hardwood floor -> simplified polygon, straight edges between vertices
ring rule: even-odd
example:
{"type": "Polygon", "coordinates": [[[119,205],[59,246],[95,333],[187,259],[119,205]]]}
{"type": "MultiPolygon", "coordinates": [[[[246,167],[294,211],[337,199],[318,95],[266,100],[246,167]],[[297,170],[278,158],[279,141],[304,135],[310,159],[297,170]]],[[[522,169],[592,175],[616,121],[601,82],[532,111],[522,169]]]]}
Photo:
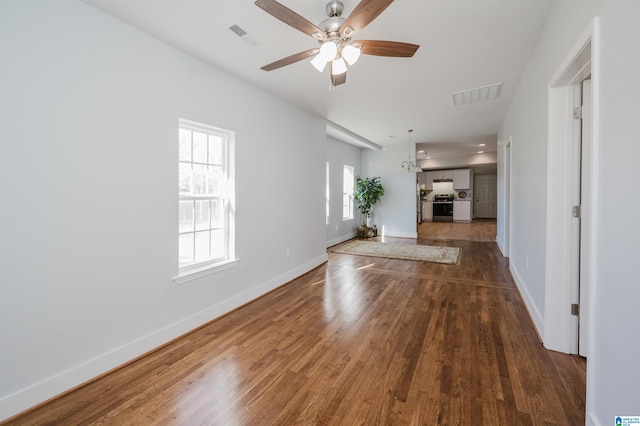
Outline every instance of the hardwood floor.
{"type": "Polygon", "coordinates": [[[454,223],[450,222],[424,222],[419,225],[418,231],[420,238],[441,239],[459,239],[473,241],[496,241],[496,219],[474,219],[471,223],[459,222],[454,223]]]}
{"type": "Polygon", "coordinates": [[[506,262],[492,242],[419,238],[405,243],[457,246],[463,250],[459,266],[354,256],[330,253],[329,262],[271,293],[110,374],[7,422],[12,425],[71,425],[84,424],[265,425],[269,424],[462,425],[573,425],[584,424],[586,360],[544,350],[509,273],[506,262]]]}

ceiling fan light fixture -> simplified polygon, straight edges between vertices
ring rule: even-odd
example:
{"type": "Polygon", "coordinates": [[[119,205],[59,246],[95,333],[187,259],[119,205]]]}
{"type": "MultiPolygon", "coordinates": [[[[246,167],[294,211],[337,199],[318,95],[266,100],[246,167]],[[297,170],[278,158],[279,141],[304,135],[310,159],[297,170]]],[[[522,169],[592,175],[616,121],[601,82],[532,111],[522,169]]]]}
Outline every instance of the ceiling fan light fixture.
{"type": "Polygon", "coordinates": [[[319,56],[323,58],[327,62],[332,60],[336,57],[338,50],[337,46],[335,42],[330,40],[321,45],[320,50],[319,56]]]}
{"type": "Polygon", "coordinates": [[[321,74],[326,66],[327,62],[327,61],[323,58],[321,54],[317,54],[310,62],[321,74]]]}
{"type": "Polygon", "coordinates": [[[319,47],[296,53],[261,67],[265,71],[272,71],[309,58],[313,66],[321,73],[331,60],[331,83],[334,87],[346,83],[347,64],[351,66],[355,64],[361,54],[391,57],[412,57],[419,46],[415,44],[381,40],[369,40],[351,41],[352,37],[372,22],[391,4],[394,0],[360,0],[347,18],[343,18],[344,4],[339,0],[329,0],[326,9],[328,17],[317,25],[275,0],[255,0],[255,5],[267,13],[290,27],[299,31],[319,41],[319,47]]]}
{"type": "Polygon", "coordinates": [[[350,65],[354,65],[357,61],[360,56],[361,52],[362,51],[358,48],[350,44],[347,44],[342,50],[342,56],[346,62],[350,65]]]}
{"type": "Polygon", "coordinates": [[[335,75],[339,75],[344,73],[348,70],[347,69],[344,59],[341,57],[334,59],[332,63],[332,74],[335,75]]]}

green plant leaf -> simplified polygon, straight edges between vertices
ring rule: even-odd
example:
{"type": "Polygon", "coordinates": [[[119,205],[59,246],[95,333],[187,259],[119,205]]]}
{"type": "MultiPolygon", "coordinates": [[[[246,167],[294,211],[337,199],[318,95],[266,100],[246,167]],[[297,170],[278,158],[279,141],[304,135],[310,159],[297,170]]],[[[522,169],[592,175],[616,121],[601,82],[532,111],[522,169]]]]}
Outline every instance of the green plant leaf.
{"type": "Polygon", "coordinates": [[[381,182],[380,176],[362,179],[358,175],[356,178],[356,184],[354,190],[354,197],[358,203],[358,208],[361,213],[365,215],[369,214],[374,206],[384,194],[384,189],[381,182]]]}

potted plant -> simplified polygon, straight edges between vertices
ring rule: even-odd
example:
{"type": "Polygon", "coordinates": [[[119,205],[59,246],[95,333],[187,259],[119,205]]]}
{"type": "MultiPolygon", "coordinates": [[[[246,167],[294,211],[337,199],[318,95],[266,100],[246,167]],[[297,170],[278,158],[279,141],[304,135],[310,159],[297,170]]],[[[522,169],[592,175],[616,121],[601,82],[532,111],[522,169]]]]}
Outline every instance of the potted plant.
{"type": "Polygon", "coordinates": [[[384,189],[381,183],[380,177],[367,178],[363,179],[357,176],[354,191],[354,197],[358,203],[358,210],[362,213],[363,221],[363,226],[366,234],[368,228],[371,228],[371,220],[373,207],[384,194],[384,189]]]}

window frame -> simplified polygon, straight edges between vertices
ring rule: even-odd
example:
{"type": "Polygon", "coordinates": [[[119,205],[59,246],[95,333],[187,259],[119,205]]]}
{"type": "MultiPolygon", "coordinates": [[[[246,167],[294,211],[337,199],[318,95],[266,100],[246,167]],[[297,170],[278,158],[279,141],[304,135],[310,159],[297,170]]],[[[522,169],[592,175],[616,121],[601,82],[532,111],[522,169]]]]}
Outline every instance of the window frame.
{"type": "Polygon", "coordinates": [[[186,161],[178,156],[178,169],[183,164],[189,164],[191,168],[195,166],[222,167],[222,175],[220,184],[222,188],[218,193],[198,194],[186,194],[180,193],[180,171],[178,175],[178,245],[182,235],[193,234],[193,263],[181,265],[180,252],[180,246],[178,246],[178,274],[173,281],[179,284],[233,267],[237,264],[238,260],[235,256],[235,181],[234,177],[235,143],[235,132],[228,130],[180,118],[178,125],[178,134],[183,130],[205,133],[208,139],[210,135],[222,138],[220,164],[213,163],[209,150],[210,144],[207,142],[206,163],[202,163],[194,160],[193,137],[193,132],[191,138],[190,160],[186,161]],[[213,231],[222,229],[224,237],[222,255],[214,258],[210,257],[202,261],[197,261],[196,238],[197,232],[209,231],[209,257],[213,249],[211,240],[213,231]],[[207,228],[197,229],[196,208],[197,201],[210,201],[217,200],[222,203],[222,219],[219,226],[214,226],[211,208],[209,208],[209,223],[207,228]],[[193,228],[189,231],[180,230],[180,206],[186,201],[193,201],[193,228]]]}
{"type": "Polygon", "coordinates": [[[330,164],[327,160],[325,167],[325,215],[326,217],[325,224],[328,225],[330,224],[330,213],[331,209],[330,200],[330,164]]]}
{"type": "Polygon", "coordinates": [[[343,165],[343,190],[342,213],[342,220],[345,221],[354,220],[355,218],[354,209],[354,197],[353,192],[355,188],[355,167],[348,165],[343,165]],[[352,177],[351,181],[350,190],[346,187],[345,172],[350,169],[351,178],[352,177]],[[349,216],[345,216],[345,208],[348,204],[349,216]],[[345,196],[347,201],[347,204],[345,204],[345,196]]]}

